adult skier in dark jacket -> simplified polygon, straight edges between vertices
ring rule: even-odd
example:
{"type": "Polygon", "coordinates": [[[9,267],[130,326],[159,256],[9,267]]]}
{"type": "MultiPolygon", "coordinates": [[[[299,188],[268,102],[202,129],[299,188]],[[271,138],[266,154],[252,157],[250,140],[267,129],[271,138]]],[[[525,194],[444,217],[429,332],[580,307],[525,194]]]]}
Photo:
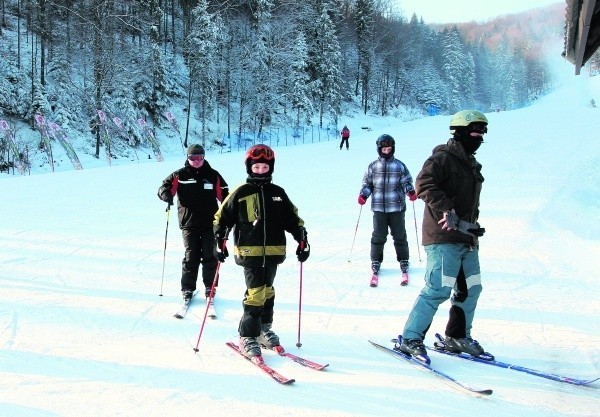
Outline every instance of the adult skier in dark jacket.
{"type": "Polygon", "coordinates": [[[426,202],[423,221],[423,246],[440,243],[460,243],[468,245],[476,244],[476,238],[456,230],[448,230],[442,229],[439,223],[445,213],[454,210],[461,220],[476,224],[479,216],[480,195],[484,178],[481,173],[481,164],[477,162],[473,154],[468,154],[461,143],[451,138],[446,145],[440,145],[434,148],[432,156],[426,161],[416,182],[419,192],[418,197],[426,202]]]}
{"type": "Polygon", "coordinates": [[[457,112],[451,119],[450,126],[453,136],[446,145],[437,146],[425,163],[415,182],[418,197],[426,203],[423,221],[423,242],[427,256],[426,284],[417,298],[405,325],[402,335],[402,342],[399,347],[405,353],[427,360],[423,339],[440,304],[452,296],[449,318],[445,332],[445,343],[448,350],[467,353],[473,356],[481,356],[485,351],[471,336],[472,324],[478,299],[482,289],[478,251],[478,238],[486,231],[478,225],[480,193],[484,179],[481,173],[481,166],[473,156],[483,141],[483,136],[487,131],[488,120],[483,113],[473,110],[457,112]]]}
{"type": "Polygon", "coordinates": [[[205,289],[205,296],[209,296],[216,273],[217,265],[217,260],[214,255],[214,242],[213,223],[214,215],[219,207],[218,202],[224,200],[228,194],[228,185],[219,172],[213,169],[205,158],[204,148],[200,145],[195,144],[188,147],[187,152],[188,156],[183,168],[172,173],[164,180],[158,191],[159,198],[173,206],[173,196],[178,195],[178,214],[179,226],[182,231],[185,253],[182,263],[181,289],[184,300],[190,300],[196,288],[200,264],[202,264],[202,278],[205,289]]]}
{"type": "Polygon", "coordinates": [[[297,209],[291,201],[283,188],[272,183],[275,155],[271,148],[262,144],[251,147],[246,154],[245,164],[248,175],[247,182],[233,190],[215,215],[214,228],[216,239],[215,252],[222,263],[228,255],[225,241],[228,231],[233,229],[235,262],[244,267],[246,288],[243,304],[243,314],[239,324],[240,346],[242,353],[249,357],[261,355],[260,344],[270,348],[280,348],[279,338],[271,329],[273,318],[275,291],[273,284],[278,265],[286,259],[286,232],[290,233],[299,244],[296,253],[299,262],[305,262],[310,252],[303,220],[298,215],[297,209]]]}

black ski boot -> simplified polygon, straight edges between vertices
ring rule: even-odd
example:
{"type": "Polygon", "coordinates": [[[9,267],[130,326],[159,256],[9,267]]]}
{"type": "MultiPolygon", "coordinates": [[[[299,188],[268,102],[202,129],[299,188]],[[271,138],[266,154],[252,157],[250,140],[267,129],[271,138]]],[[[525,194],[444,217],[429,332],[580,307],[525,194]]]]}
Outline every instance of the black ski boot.
{"type": "Polygon", "coordinates": [[[271,329],[272,323],[263,323],[262,326],[260,335],[257,337],[257,341],[263,346],[269,349],[273,349],[276,347],[280,346],[279,338],[271,329]]]}
{"type": "MultiPolygon", "coordinates": [[[[211,293],[211,288],[213,287],[206,287],[205,290],[205,298],[209,298],[211,293]]],[[[214,288],[213,295],[213,299],[216,294],[216,288],[214,288]]]]}
{"type": "Polygon", "coordinates": [[[182,294],[184,302],[186,304],[190,302],[193,297],[194,290],[182,290],[182,294]]]}
{"type": "Polygon", "coordinates": [[[421,339],[405,339],[399,336],[394,349],[402,352],[408,355],[413,357],[421,362],[428,364],[430,363],[430,359],[427,354],[427,351],[421,339]]]}
{"type": "Polygon", "coordinates": [[[444,350],[458,354],[463,353],[471,355],[471,356],[486,360],[494,360],[494,356],[483,349],[477,341],[469,337],[459,338],[446,337],[442,339],[441,336],[435,335],[438,336],[439,341],[434,344],[435,347],[444,350]]]}
{"type": "Polygon", "coordinates": [[[257,356],[261,356],[261,351],[260,346],[255,337],[240,337],[239,343],[239,347],[242,354],[248,358],[252,358],[257,356]]]}

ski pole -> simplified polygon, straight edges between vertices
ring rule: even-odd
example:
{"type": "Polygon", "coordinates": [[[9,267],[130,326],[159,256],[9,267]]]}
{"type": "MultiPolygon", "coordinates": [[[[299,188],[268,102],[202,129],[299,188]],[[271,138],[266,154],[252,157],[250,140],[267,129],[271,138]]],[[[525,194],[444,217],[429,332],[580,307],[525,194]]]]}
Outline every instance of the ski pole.
{"type": "MultiPolygon", "coordinates": [[[[213,298],[215,285],[218,281],[219,271],[221,264],[220,260],[217,265],[216,271],[212,286],[209,298],[207,301],[204,315],[199,333],[196,345],[194,349],[195,353],[199,351],[199,348],[198,348],[201,338],[205,325],[208,314],[208,311],[210,307],[210,302],[213,298]]],[[[224,243],[225,246],[225,240],[224,243]]]]}
{"type": "MultiPolygon", "coordinates": [[[[209,297],[207,301],[204,315],[198,337],[196,345],[194,349],[196,353],[199,351],[199,345],[203,332],[208,314],[208,309],[209,311],[211,301],[214,296],[214,291],[219,279],[219,272],[222,262],[218,261],[209,297]]],[[[223,240],[221,249],[224,250],[226,246],[227,237],[228,233],[228,228],[225,231],[225,236],[223,240]]]]}
{"type": "MultiPolygon", "coordinates": [[[[298,319],[298,328],[297,341],[296,345],[299,349],[302,345],[300,341],[301,337],[301,319],[302,303],[303,281],[303,262],[300,262],[300,271],[299,294],[299,302],[298,304],[299,308],[298,319]]],[[[300,248],[302,252],[304,250],[305,238],[304,231],[302,231],[302,239],[300,243],[300,248]]]]}
{"type": "Polygon", "coordinates": [[[413,200],[412,204],[413,206],[413,213],[415,228],[415,232],[416,236],[417,246],[419,258],[419,262],[423,262],[421,260],[420,247],[418,235],[416,217],[415,204],[413,200]]]}
{"type": "Polygon", "coordinates": [[[164,243],[163,259],[162,272],[161,283],[159,296],[163,296],[163,288],[164,278],[165,266],[166,258],[167,240],[169,221],[170,209],[171,205],[169,204],[168,203],[166,210],[167,216],[164,243]]]}
{"type": "Polygon", "coordinates": [[[302,298],[303,276],[303,264],[301,261],[300,266],[300,274],[299,295],[299,304],[298,325],[298,330],[297,341],[296,345],[299,349],[302,345],[300,341],[301,335],[301,324],[302,298]]]}
{"type": "Polygon", "coordinates": [[[355,241],[357,233],[358,228],[363,206],[361,205],[360,207],[358,219],[356,225],[354,236],[352,243],[349,257],[348,262],[351,262],[351,257],[355,241]]]}

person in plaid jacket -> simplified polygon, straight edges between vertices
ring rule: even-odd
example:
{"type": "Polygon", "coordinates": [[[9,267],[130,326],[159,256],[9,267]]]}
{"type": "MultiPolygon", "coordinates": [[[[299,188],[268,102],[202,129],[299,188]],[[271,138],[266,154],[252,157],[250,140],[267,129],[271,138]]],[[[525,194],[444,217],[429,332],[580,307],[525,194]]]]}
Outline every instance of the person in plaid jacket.
{"type": "Polygon", "coordinates": [[[384,246],[387,240],[388,228],[393,240],[397,260],[400,264],[402,272],[408,272],[409,262],[409,251],[405,223],[406,204],[404,199],[407,195],[411,201],[416,201],[416,196],[411,175],[405,164],[394,157],[395,147],[395,141],[393,137],[387,134],[383,134],[376,140],[378,158],[369,164],[363,179],[358,201],[359,205],[364,205],[369,197],[371,197],[371,209],[373,213],[373,227],[370,254],[373,274],[377,274],[383,259],[384,246]]]}

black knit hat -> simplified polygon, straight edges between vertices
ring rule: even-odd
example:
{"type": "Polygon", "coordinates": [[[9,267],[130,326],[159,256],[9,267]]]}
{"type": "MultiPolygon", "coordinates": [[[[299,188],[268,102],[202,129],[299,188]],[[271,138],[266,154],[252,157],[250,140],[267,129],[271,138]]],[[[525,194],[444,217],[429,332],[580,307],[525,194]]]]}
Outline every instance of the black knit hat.
{"type": "Polygon", "coordinates": [[[197,144],[193,144],[189,146],[187,150],[187,155],[205,155],[205,151],[203,147],[201,145],[197,144]]]}

